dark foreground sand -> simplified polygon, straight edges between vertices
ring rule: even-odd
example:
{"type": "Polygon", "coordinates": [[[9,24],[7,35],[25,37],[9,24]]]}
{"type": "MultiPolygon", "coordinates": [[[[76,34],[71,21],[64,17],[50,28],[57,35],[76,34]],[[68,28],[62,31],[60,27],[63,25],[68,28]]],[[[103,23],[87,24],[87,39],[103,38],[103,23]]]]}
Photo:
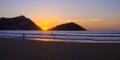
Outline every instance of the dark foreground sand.
{"type": "Polygon", "coordinates": [[[57,42],[49,41],[51,42],[47,41],[34,41],[30,40],[16,39],[4,38],[0,38],[0,60],[120,60],[120,44],[118,43],[82,43],[78,42],[80,43],[72,42],[57,42]]]}

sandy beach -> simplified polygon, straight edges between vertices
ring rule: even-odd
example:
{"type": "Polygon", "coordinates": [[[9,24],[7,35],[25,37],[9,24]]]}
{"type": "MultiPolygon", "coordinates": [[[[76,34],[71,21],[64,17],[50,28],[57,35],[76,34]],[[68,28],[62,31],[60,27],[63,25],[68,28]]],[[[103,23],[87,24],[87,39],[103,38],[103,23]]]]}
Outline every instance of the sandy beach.
{"type": "Polygon", "coordinates": [[[87,43],[75,42],[65,42],[49,41],[38,41],[25,39],[5,38],[0,38],[0,60],[120,60],[120,43],[88,43],[86,42],[87,43]]]}

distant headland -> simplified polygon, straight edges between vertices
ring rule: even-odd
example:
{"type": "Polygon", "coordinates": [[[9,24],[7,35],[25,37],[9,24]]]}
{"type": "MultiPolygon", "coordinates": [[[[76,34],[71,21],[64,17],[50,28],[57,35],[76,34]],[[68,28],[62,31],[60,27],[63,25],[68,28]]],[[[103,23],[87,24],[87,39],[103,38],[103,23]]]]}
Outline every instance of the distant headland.
{"type": "MultiPolygon", "coordinates": [[[[27,18],[23,15],[21,15],[16,17],[10,18],[6,18],[4,17],[0,18],[0,30],[43,30],[41,28],[34,23],[31,19],[27,18]]],[[[52,30],[53,32],[53,30],[62,31],[86,31],[86,29],[77,24],[73,22],[69,22],[71,23],[67,23],[59,25],[48,30],[52,30]]]]}
{"type": "Polygon", "coordinates": [[[15,17],[11,18],[6,18],[4,17],[0,18],[0,30],[41,30],[41,28],[37,26],[34,22],[33,23],[31,19],[30,21],[30,19],[25,17],[25,16],[20,15],[20,16],[15,17]]]}

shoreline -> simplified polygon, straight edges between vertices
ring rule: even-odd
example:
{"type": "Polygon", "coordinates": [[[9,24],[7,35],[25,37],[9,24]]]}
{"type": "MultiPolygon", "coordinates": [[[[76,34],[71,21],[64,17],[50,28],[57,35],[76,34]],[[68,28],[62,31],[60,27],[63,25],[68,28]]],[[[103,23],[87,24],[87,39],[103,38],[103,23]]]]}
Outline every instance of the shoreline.
{"type": "Polygon", "coordinates": [[[0,56],[1,56],[0,60],[119,60],[120,58],[119,56],[120,52],[120,44],[118,43],[83,43],[77,42],[79,43],[75,42],[65,42],[49,41],[42,41],[32,40],[24,39],[8,38],[0,38],[0,54],[1,52],[0,56]]]}

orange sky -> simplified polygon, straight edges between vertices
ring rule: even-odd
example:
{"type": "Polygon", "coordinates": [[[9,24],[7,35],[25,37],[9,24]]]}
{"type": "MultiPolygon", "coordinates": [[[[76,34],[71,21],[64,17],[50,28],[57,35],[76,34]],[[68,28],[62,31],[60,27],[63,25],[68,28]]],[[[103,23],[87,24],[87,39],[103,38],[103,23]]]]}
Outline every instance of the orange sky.
{"type": "Polygon", "coordinates": [[[44,28],[49,29],[56,26],[61,24],[70,22],[74,22],[89,30],[119,30],[120,28],[117,26],[120,26],[120,21],[118,20],[112,20],[108,19],[110,21],[107,21],[107,19],[98,18],[82,18],[84,19],[74,20],[69,20],[65,19],[67,20],[57,19],[53,20],[55,19],[42,19],[44,20],[40,19],[42,20],[38,19],[32,19],[35,23],[43,29],[44,28]]]}
{"type": "Polygon", "coordinates": [[[39,26],[42,28],[44,28],[48,29],[56,26],[57,25],[66,23],[70,22],[74,22],[80,25],[89,30],[120,30],[120,0],[0,0],[0,17],[13,17],[17,16],[21,14],[24,15],[29,18],[39,26]]]}

